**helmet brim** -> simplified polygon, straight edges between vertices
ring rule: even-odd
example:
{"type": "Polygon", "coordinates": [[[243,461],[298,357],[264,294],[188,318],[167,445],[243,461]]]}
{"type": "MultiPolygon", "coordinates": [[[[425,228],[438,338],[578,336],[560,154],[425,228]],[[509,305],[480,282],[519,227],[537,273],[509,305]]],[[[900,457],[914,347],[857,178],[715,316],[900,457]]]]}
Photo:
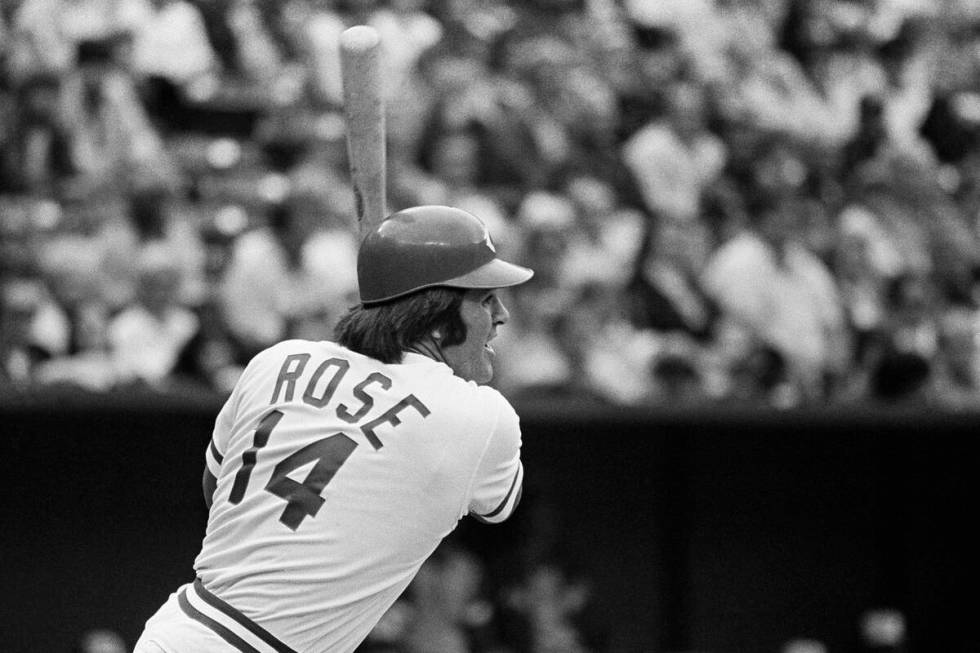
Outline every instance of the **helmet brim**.
{"type": "Polygon", "coordinates": [[[448,287],[464,289],[488,289],[508,287],[519,285],[527,281],[533,277],[534,273],[531,269],[494,258],[474,270],[456,277],[416,286],[399,293],[367,300],[362,298],[362,303],[366,305],[372,305],[400,298],[425,289],[439,287],[448,287]]]}
{"type": "Polygon", "coordinates": [[[433,285],[470,289],[487,289],[509,287],[519,285],[531,279],[534,273],[531,269],[495,258],[485,264],[463,275],[433,285]]]}

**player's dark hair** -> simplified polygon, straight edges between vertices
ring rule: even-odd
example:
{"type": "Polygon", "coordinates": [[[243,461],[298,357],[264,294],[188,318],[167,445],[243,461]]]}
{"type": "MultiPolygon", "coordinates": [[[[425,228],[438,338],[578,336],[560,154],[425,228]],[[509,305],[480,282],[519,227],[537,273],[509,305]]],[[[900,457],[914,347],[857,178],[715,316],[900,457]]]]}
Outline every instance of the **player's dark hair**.
{"type": "Polygon", "coordinates": [[[438,287],[421,290],[407,296],[376,304],[355,306],[339,320],[334,331],[335,340],[343,346],[386,363],[400,363],[404,352],[438,330],[443,334],[440,344],[445,347],[462,343],[466,337],[466,328],[460,315],[460,307],[466,291],[462,289],[438,287]]]}

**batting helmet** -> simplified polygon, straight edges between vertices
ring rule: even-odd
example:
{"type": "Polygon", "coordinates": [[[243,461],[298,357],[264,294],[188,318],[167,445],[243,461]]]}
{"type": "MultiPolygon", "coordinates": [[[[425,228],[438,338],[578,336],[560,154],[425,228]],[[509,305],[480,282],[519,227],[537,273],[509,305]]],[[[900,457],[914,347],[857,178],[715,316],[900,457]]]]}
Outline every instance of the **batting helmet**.
{"type": "Polygon", "coordinates": [[[479,218],[463,210],[446,206],[430,205],[410,208],[391,214],[363,239],[359,250],[357,268],[360,299],[365,304],[381,302],[400,297],[421,289],[439,286],[461,288],[495,288],[519,285],[532,277],[533,270],[498,259],[487,228],[479,218]]]}

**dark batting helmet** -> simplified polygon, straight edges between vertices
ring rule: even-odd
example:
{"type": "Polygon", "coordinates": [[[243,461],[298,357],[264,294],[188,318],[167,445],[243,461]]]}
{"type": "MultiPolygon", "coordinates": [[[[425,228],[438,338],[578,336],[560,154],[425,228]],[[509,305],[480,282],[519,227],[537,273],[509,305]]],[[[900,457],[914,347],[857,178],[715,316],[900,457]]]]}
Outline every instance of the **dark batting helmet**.
{"type": "Polygon", "coordinates": [[[439,286],[461,288],[495,288],[519,285],[532,277],[533,270],[498,259],[487,228],[479,218],[463,210],[446,206],[431,205],[410,208],[391,214],[365,237],[359,249],[357,269],[360,299],[363,304],[377,303],[397,298],[421,289],[439,286]]]}

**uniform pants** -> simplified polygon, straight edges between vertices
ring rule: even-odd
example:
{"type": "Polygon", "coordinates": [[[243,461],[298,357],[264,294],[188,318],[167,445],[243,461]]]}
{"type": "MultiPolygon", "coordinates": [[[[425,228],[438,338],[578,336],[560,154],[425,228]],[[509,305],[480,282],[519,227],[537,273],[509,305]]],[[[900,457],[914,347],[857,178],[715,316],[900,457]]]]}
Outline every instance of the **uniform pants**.
{"type": "Polygon", "coordinates": [[[296,653],[286,645],[206,590],[198,579],[193,583],[186,584],[173,593],[164,604],[147,622],[143,633],[136,644],[132,653],[296,653]]]}

